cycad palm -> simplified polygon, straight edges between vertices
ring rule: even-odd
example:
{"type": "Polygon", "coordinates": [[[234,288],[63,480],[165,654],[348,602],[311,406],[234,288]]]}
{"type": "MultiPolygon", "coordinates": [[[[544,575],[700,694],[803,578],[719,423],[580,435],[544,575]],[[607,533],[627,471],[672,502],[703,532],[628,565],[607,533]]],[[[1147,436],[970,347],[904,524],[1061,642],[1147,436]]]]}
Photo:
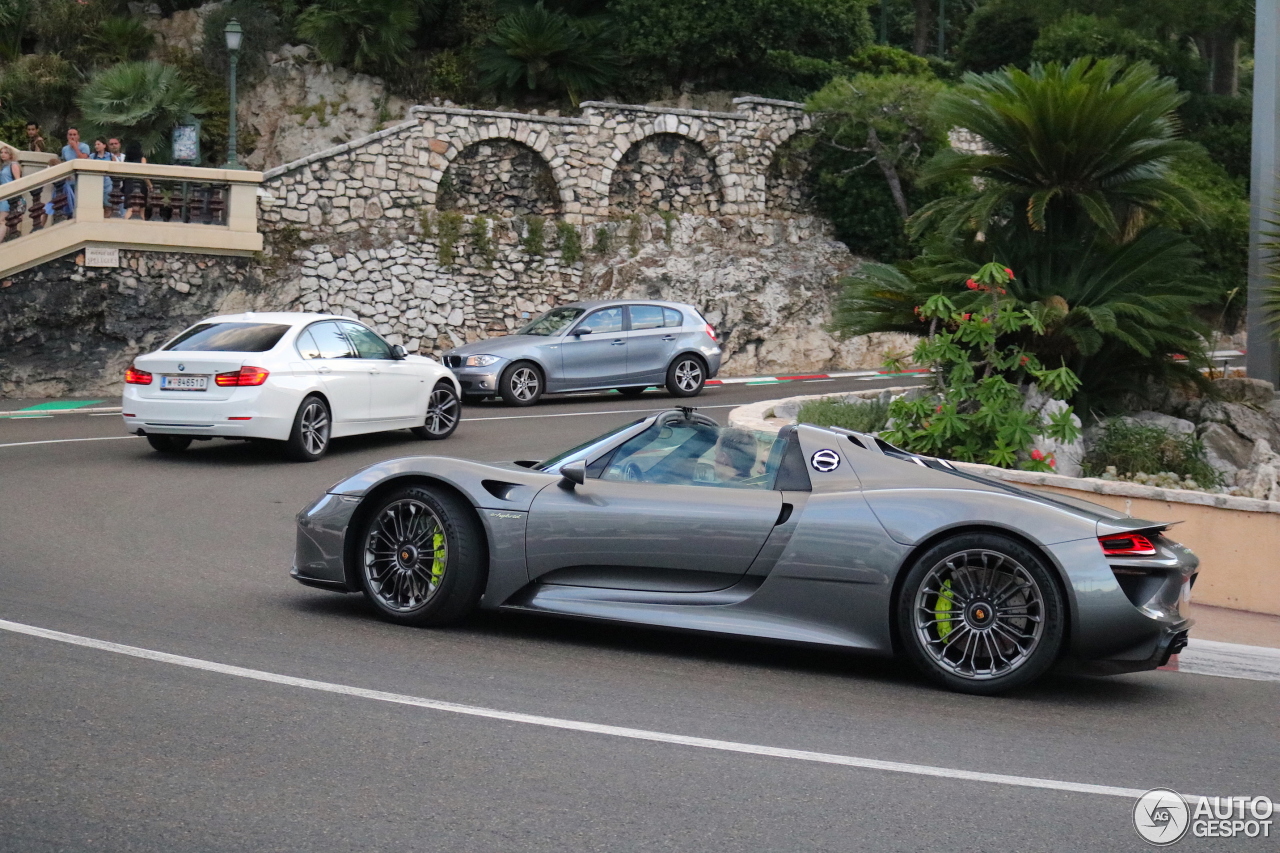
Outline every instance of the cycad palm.
{"type": "Polygon", "coordinates": [[[331,63],[347,63],[356,71],[381,70],[404,64],[414,46],[413,34],[425,13],[435,6],[431,0],[320,0],[304,10],[299,18],[298,33],[315,47],[321,58],[331,63]]]}
{"type": "Polygon", "coordinates": [[[936,156],[923,170],[921,183],[970,179],[973,191],[931,203],[916,214],[911,225],[917,234],[929,229],[953,235],[967,230],[985,232],[995,223],[1063,236],[1095,228],[1117,241],[1134,237],[1152,211],[1164,205],[1194,206],[1194,200],[1167,175],[1170,159],[1189,150],[1189,144],[1176,138],[1178,127],[1175,111],[1185,98],[1172,79],[1162,78],[1146,62],[1126,66],[1122,60],[1083,58],[1064,66],[1053,63],[1033,66],[1029,72],[1011,68],[985,75],[966,75],[963,85],[939,98],[936,114],[948,126],[968,129],[982,138],[987,151],[978,153],[949,149],[936,156]]]}
{"type": "Polygon", "coordinates": [[[140,143],[146,156],[153,157],[164,150],[167,135],[175,125],[191,114],[198,114],[204,111],[194,88],[184,80],[174,68],[155,61],[119,63],[96,74],[82,90],[76,100],[89,133],[121,133],[140,143]]]}
{"type": "Polygon", "coordinates": [[[539,91],[568,95],[575,104],[586,94],[597,91],[612,82],[617,76],[618,58],[609,43],[610,36],[606,24],[599,20],[572,18],[559,11],[545,9],[541,1],[532,6],[517,9],[500,21],[480,54],[477,64],[485,84],[497,89],[539,91]]]}

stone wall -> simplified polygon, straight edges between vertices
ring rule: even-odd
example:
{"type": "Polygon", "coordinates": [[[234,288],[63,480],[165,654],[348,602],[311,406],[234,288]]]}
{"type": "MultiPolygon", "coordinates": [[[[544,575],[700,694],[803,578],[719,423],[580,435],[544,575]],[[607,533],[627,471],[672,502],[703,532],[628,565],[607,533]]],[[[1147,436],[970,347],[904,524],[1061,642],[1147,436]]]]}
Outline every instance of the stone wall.
{"type": "Polygon", "coordinates": [[[153,350],[176,332],[203,318],[213,314],[284,307],[295,301],[286,284],[265,285],[263,272],[251,258],[213,257],[161,252],[121,251],[121,268],[84,268],[82,254],[72,255],[0,281],[0,397],[29,397],[118,393],[124,370],[135,355],[153,350]]]}
{"type": "Polygon", "coordinates": [[[722,189],[714,164],[700,145],[676,134],[662,133],[647,138],[632,146],[619,162],[611,180],[609,192],[609,207],[611,212],[618,213],[659,210],[711,215],[719,213],[722,189]]]}

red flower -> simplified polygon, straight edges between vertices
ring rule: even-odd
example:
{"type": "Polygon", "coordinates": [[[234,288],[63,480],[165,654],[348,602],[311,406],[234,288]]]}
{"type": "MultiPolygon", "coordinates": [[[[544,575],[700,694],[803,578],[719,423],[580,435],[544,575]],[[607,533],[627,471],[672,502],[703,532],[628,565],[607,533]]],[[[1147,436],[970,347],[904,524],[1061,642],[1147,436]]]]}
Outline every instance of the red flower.
{"type": "Polygon", "coordinates": [[[997,290],[1000,295],[1006,295],[1007,293],[1006,289],[1001,288],[997,290]]]}
{"type": "Polygon", "coordinates": [[[1038,449],[1034,449],[1029,453],[1032,460],[1038,461],[1042,461],[1045,457],[1044,453],[1038,449]]]}
{"type": "Polygon", "coordinates": [[[941,413],[943,409],[943,405],[938,404],[935,409],[935,413],[941,413]]]}
{"type": "Polygon", "coordinates": [[[978,288],[978,284],[971,278],[966,281],[966,287],[971,290],[974,290],[978,288]]]}
{"type": "Polygon", "coordinates": [[[1015,278],[1014,274],[1011,268],[1006,267],[1005,270],[1006,273],[1011,280],[1015,278]]]}
{"type": "Polygon", "coordinates": [[[1048,460],[1048,465],[1052,468],[1056,468],[1056,461],[1051,455],[1048,460]]]}
{"type": "Polygon", "coordinates": [[[1020,357],[1020,366],[1025,366],[1029,363],[1029,358],[1026,354],[1020,357]]]}
{"type": "Polygon", "coordinates": [[[972,313],[966,313],[962,315],[962,319],[966,321],[970,320],[972,315],[970,314],[972,313]]]}

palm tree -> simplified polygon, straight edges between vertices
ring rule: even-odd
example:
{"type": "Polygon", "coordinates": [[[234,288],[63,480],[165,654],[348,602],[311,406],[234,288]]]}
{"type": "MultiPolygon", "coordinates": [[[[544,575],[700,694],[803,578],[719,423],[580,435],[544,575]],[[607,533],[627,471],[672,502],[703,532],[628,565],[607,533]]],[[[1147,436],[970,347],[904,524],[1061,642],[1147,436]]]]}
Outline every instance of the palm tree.
{"type": "Polygon", "coordinates": [[[194,88],[184,80],[175,68],[156,61],[123,62],[100,71],[89,81],[76,99],[87,130],[94,134],[124,134],[140,143],[146,156],[152,158],[164,151],[168,133],[188,116],[205,112],[194,88]]]}
{"type": "Polygon", "coordinates": [[[298,33],[315,47],[321,58],[329,62],[347,64],[354,70],[364,72],[388,69],[406,64],[414,45],[414,34],[424,15],[434,8],[434,0],[321,0],[303,10],[298,22],[298,33]]]}
{"type": "Polygon", "coordinates": [[[477,63],[484,84],[497,89],[537,91],[568,95],[575,106],[585,94],[599,90],[617,78],[620,60],[610,45],[611,35],[606,23],[598,19],[575,19],[557,10],[547,10],[540,1],[534,5],[518,9],[500,20],[480,54],[477,63]]]}
{"type": "Polygon", "coordinates": [[[945,126],[965,128],[981,137],[987,150],[982,153],[949,149],[940,153],[922,169],[921,184],[963,179],[974,188],[965,194],[937,200],[921,209],[912,220],[913,232],[935,230],[944,233],[985,232],[1000,224],[1059,235],[1095,228],[1114,240],[1132,239],[1155,210],[1170,205],[1194,206],[1194,199],[1168,176],[1171,159],[1191,151],[1190,144],[1176,138],[1178,126],[1175,110],[1186,99],[1171,78],[1160,78],[1150,64],[1086,57],[1067,64],[1034,65],[1028,73],[1012,67],[985,75],[967,74],[962,85],[938,98],[936,113],[945,126]]]}

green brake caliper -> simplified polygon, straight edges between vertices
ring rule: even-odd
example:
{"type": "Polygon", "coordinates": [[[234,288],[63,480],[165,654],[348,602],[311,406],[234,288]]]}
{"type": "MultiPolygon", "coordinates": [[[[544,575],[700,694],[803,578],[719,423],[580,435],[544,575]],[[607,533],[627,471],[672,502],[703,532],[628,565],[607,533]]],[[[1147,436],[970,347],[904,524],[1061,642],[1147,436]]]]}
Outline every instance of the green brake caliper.
{"type": "Polygon", "coordinates": [[[444,544],[444,535],[442,531],[433,534],[432,544],[434,555],[431,571],[433,584],[438,584],[444,573],[446,560],[444,544]]]}
{"type": "Polygon", "coordinates": [[[945,640],[953,629],[951,619],[947,618],[953,611],[953,600],[948,593],[951,588],[950,579],[943,582],[942,589],[937,596],[934,611],[938,619],[936,623],[939,639],[945,640]]]}

